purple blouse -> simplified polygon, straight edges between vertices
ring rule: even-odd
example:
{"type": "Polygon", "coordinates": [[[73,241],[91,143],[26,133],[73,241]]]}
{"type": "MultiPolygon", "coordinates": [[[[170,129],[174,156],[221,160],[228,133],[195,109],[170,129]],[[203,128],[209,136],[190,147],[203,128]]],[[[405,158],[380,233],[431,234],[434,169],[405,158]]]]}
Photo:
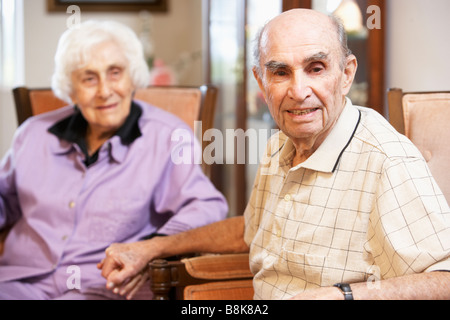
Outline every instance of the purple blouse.
{"type": "Polygon", "coordinates": [[[224,196],[217,191],[198,165],[176,164],[171,160],[171,149],[179,145],[179,141],[172,141],[171,136],[175,129],[186,128],[186,132],[191,132],[188,126],[181,120],[169,113],[140,101],[134,101],[143,109],[138,124],[142,135],[129,146],[122,144],[119,136],[113,136],[100,149],[97,162],[87,168],[84,163],[84,155],[78,145],[58,138],[47,130],[55,123],[73,114],[74,108],[70,106],[29,119],[16,132],[12,147],[0,164],[0,228],[15,223],[6,240],[4,253],[0,260],[0,282],[47,275],[56,272],[65,273],[68,266],[75,265],[82,269],[82,282],[87,286],[106,283],[95,266],[104,256],[104,251],[111,243],[137,241],[153,233],[172,234],[225,219],[228,209],[224,196]]]}

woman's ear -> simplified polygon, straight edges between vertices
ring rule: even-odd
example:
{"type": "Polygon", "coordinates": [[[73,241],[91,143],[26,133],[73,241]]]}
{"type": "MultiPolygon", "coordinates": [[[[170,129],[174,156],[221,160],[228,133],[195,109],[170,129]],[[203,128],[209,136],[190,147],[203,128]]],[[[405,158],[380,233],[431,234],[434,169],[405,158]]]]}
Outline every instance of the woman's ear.
{"type": "Polygon", "coordinates": [[[344,95],[347,95],[350,90],[351,87],[354,80],[358,65],[356,57],[352,54],[346,58],[346,63],[344,69],[344,73],[342,86],[342,90],[344,95]]]}
{"type": "Polygon", "coordinates": [[[76,96],[73,91],[73,89],[71,93],[69,96],[70,99],[72,104],[77,104],[77,100],[76,96]]]}

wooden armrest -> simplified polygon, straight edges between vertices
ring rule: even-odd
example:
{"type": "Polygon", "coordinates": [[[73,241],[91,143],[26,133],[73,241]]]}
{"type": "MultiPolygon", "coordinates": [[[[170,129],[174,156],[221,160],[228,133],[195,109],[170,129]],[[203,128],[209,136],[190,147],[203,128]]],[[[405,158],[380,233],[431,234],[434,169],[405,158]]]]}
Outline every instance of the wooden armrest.
{"type": "MultiPolygon", "coordinates": [[[[171,298],[182,299],[184,288],[190,286],[202,284],[208,284],[220,282],[245,281],[245,287],[251,286],[251,281],[253,277],[249,267],[249,258],[248,254],[221,254],[219,255],[206,255],[183,259],[180,261],[169,261],[164,259],[160,259],[153,261],[149,264],[151,281],[151,290],[153,291],[155,300],[168,300],[171,298]]],[[[203,287],[199,289],[204,291],[212,287],[203,287]]],[[[227,286],[223,283],[220,287],[227,286]]],[[[214,290],[216,290],[216,286],[213,286],[214,290]]],[[[244,292],[248,293],[247,288],[244,292]]]]}
{"type": "Polygon", "coordinates": [[[186,271],[193,277],[200,279],[216,280],[237,279],[250,278],[253,276],[249,267],[249,258],[248,254],[220,254],[218,255],[207,255],[184,259],[182,261],[185,265],[186,271]]]}

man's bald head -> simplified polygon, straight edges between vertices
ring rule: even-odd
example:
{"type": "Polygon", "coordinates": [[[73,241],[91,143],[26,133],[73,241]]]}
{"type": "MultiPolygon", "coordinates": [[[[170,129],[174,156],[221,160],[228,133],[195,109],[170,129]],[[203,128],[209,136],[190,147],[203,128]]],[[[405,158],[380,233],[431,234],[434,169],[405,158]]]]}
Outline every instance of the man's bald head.
{"type": "Polygon", "coordinates": [[[329,16],[314,10],[306,9],[294,9],[285,12],[272,19],[263,26],[259,32],[255,40],[254,55],[254,65],[256,70],[260,75],[261,71],[260,61],[261,63],[261,54],[265,47],[266,46],[269,33],[274,32],[282,33],[293,28],[297,28],[300,35],[304,26],[308,26],[311,28],[321,28],[325,30],[329,33],[330,39],[333,39],[337,41],[342,51],[342,59],[341,68],[344,68],[346,58],[352,54],[350,49],[348,48],[347,37],[344,27],[340,19],[333,15],[329,16]]]}

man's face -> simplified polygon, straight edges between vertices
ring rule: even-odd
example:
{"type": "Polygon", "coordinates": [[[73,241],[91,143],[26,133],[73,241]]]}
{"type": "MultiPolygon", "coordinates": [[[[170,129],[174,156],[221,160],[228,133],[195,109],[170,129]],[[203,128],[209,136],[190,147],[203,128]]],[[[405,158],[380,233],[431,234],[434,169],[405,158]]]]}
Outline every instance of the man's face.
{"type": "Polygon", "coordinates": [[[353,55],[346,59],[342,69],[343,56],[334,26],[326,16],[321,16],[314,13],[301,17],[293,13],[276,18],[268,25],[261,41],[261,57],[260,61],[261,75],[255,72],[255,76],[264,94],[273,118],[279,127],[294,143],[298,147],[315,150],[326,137],[336,122],[345,104],[345,96],[349,91],[356,69],[356,60],[353,55]]]}

